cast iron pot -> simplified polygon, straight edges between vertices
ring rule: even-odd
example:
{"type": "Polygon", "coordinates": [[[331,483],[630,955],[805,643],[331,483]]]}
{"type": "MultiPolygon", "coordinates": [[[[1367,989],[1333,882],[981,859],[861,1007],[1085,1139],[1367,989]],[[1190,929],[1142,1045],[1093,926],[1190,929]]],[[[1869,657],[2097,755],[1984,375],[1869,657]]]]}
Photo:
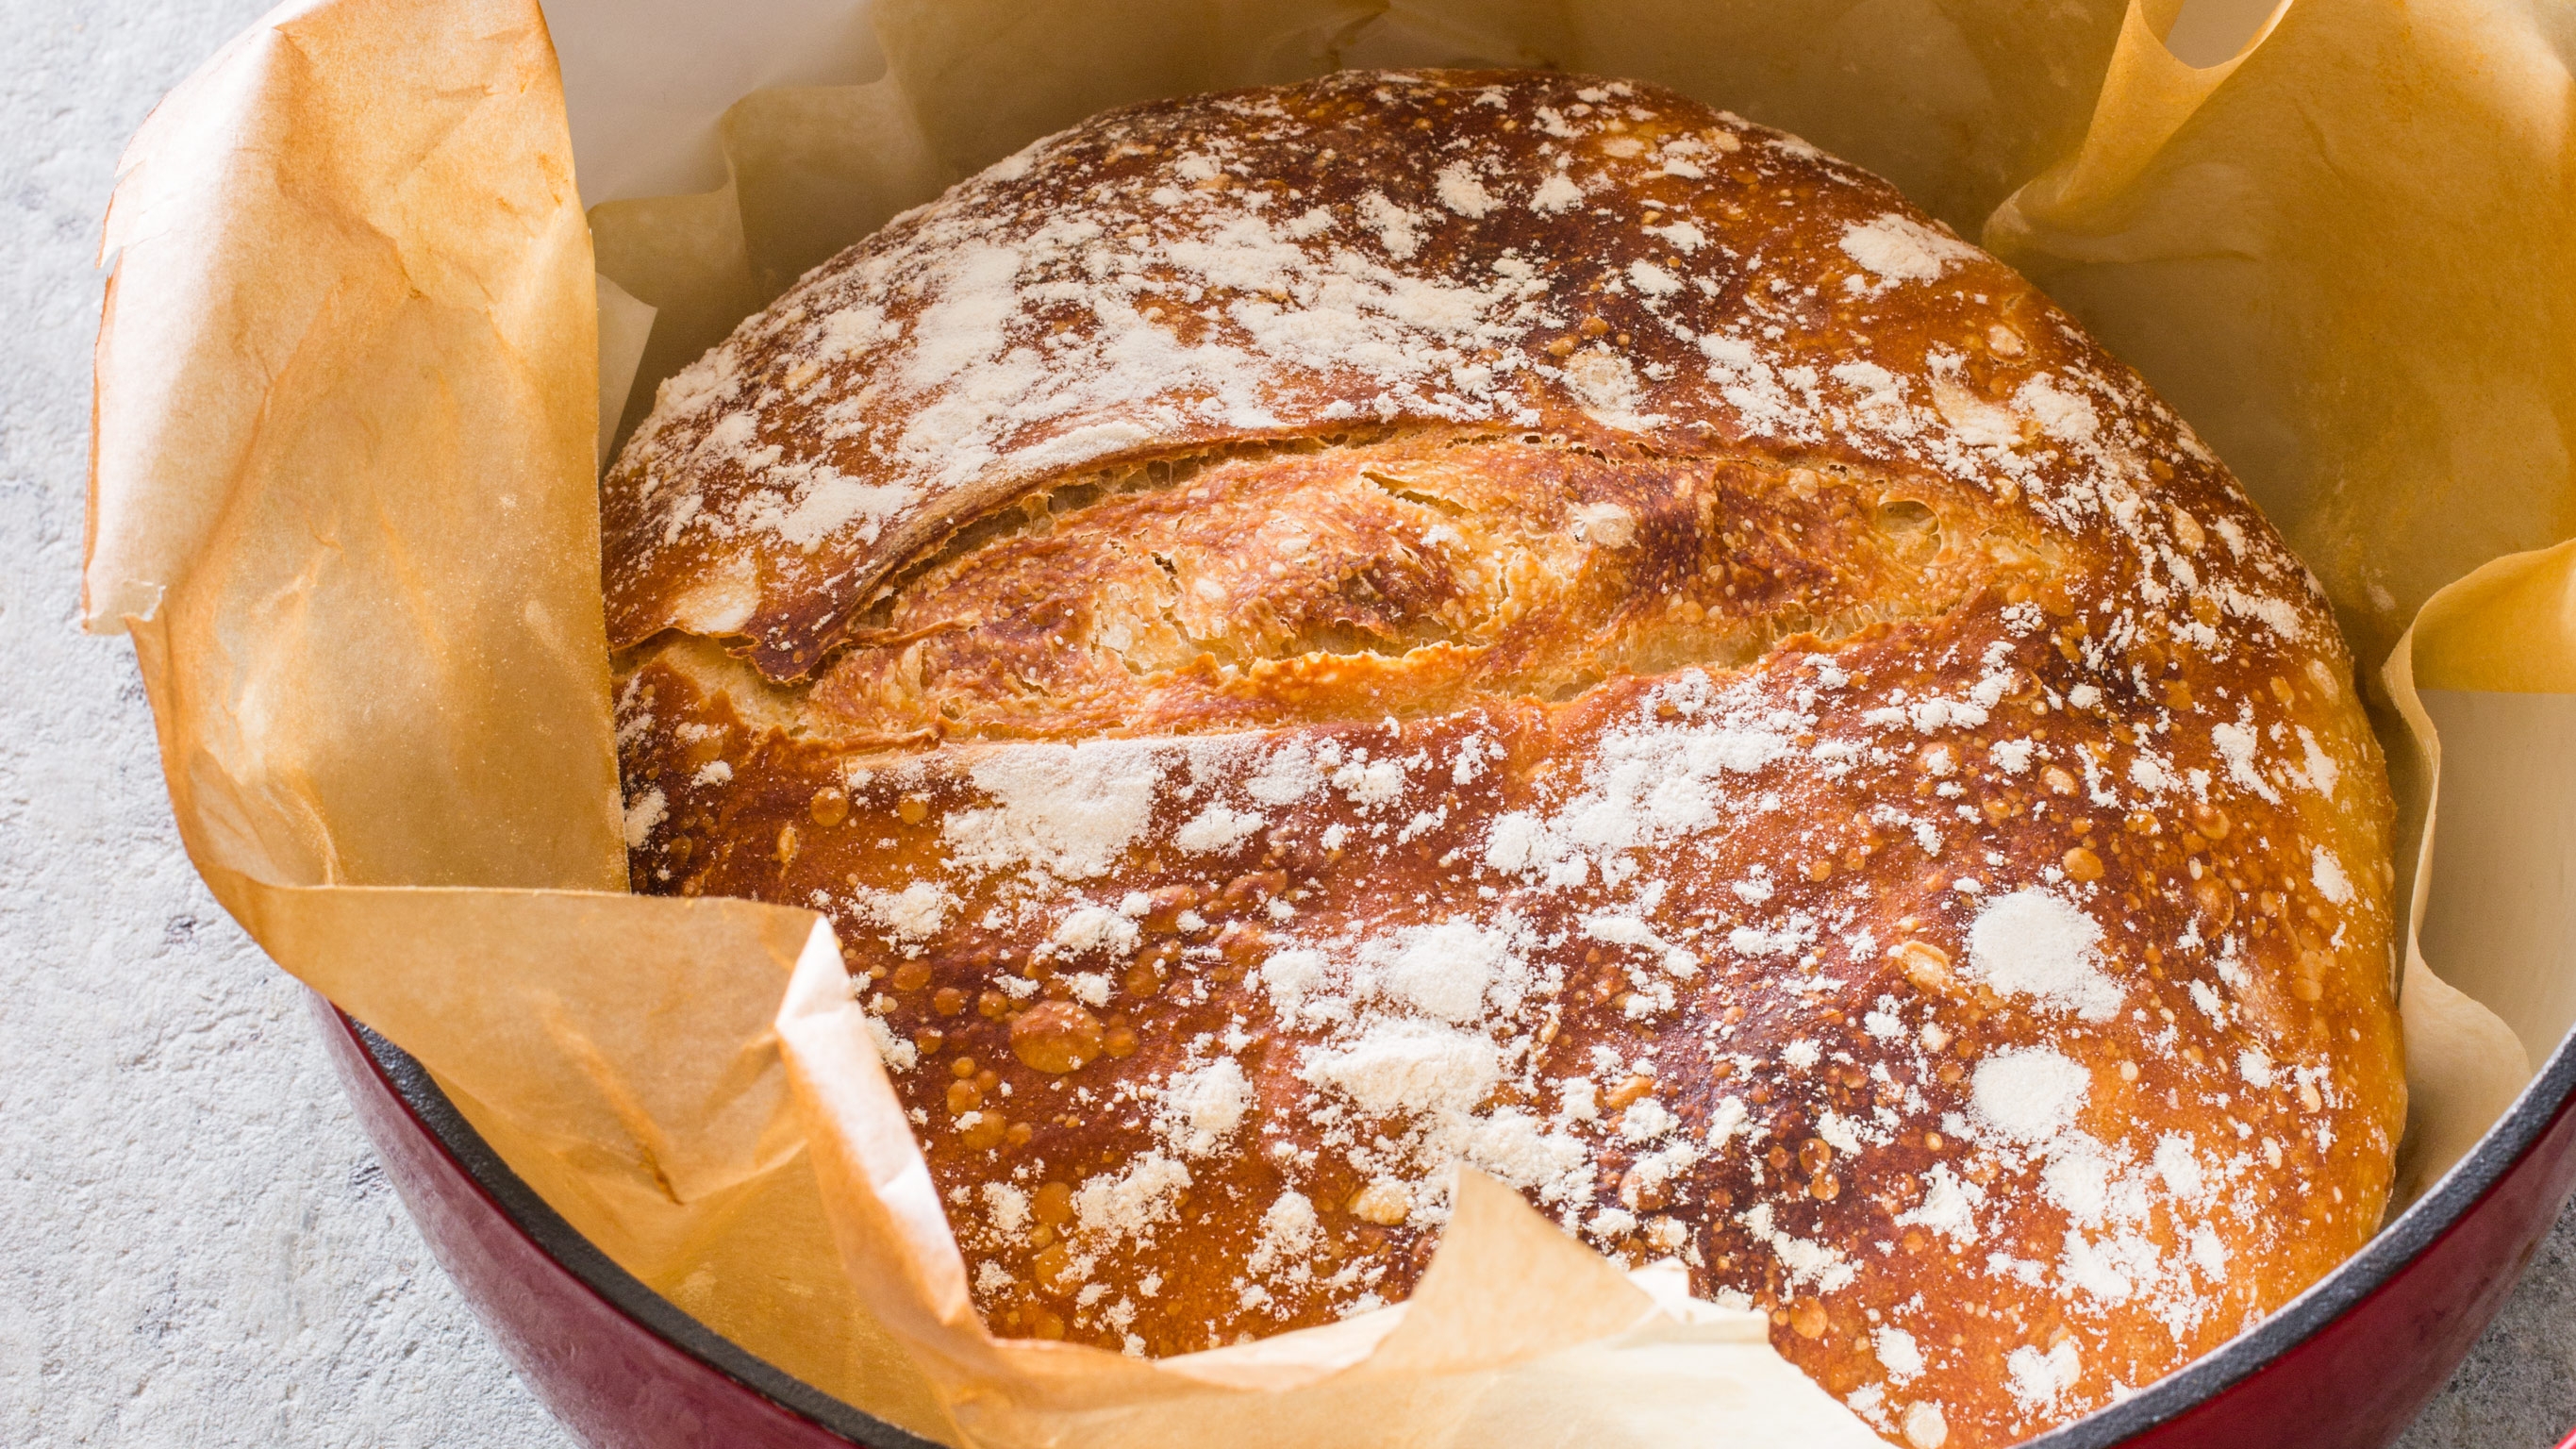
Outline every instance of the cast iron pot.
{"type": "MultiPolygon", "coordinates": [[[[431,1249],[525,1381],[578,1441],[592,1449],[934,1449],[928,1442],[820,1392],[719,1337],[611,1262],[543,1202],[481,1139],[416,1061],[314,996],[312,1002],[328,1051],[388,1174],[431,1249]]],[[[2571,1034],[2473,1154],[2351,1260],[2249,1333],[2119,1404],[2030,1442],[2030,1449],[2382,1449],[2444,1383],[2497,1310],[2576,1187],[2576,1034],[2571,1034]]]]}

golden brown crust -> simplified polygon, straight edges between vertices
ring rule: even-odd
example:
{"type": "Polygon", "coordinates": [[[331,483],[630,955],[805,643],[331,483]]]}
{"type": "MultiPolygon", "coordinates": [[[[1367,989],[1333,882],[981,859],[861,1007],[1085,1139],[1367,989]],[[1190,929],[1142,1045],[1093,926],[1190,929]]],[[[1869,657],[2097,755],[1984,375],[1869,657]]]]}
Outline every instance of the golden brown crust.
{"type": "MultiPolygon", "coordinates": [[[[1442,433],[1213,460],[1178,481],[1096,497],[1058,524],[986,530],[957,556],[914,573],[877,623],[822,669],[806,707],[885,736],[1032,737],[1258,728],[1325,718],[1370,720],[1442,712],[1474,697],[1562,699],[1611,674],[1662,674],[1677,666],[1743,664],[1791,634],[1842,637],[1870,623],[1928,615],[1955,605],[1975,575],[1931,548],[1940,522],[1927,505],[1835,471],[1566,446],[1563,441],[1442,433]]],[[[1984,546],[2037,560],[2037,530],[1996,528],[1984,546]]]]}
{"type": "MultiPolygon", "coordinates": [[[[770,678],[800,678],[842,643],[890,570],[997,505],[1095,469],[1378,425],[1524,430],[1683,454],[1753,450],[1856,465],[1951,468],[2002,484],[2081,476],[2082,457],[1971,447],[2005,420],[1938,356],[1974,369],[2007,326],[2014,383],[2091,353],[2010,271],[1937,229],[1881,182],[1795,141],[1660,92],[1524,73],[1449,73],[1412,80],[1347,73],[1307,85],[1128,107],[1047,139],[902,218],[811,275],[663,389],[656,409],[613,469],[604,494],[611,642],[628,647],[667,627],[740,638],[770,678]]],[[[2172,419],[2144,406],[2134,421],[2153,451],[2171,452],[2172,419]]]]}
{"type": "MultiPolygon", "coordinates": [[[[674,390],[609,479],[609,571],[636,879],[647,889],[785,900],[834,914],[995,1326],[1170,1354],[1400,1299],[1434,1246],[1456,1164],[1492,1172],[1605,1251],[1685,1262],[1699,1293],[1770,1309],[1782,1351],[1897,1440],[2006,1443],[2162,1375],[2288,1299],[2376,1229],[2404,1100],[2388,974],[2389,800],[2332,620],[2296,562],[2186,429],[2011,272],[1936,233],[1881,185],[1783,138],[1652,90],[1544,74],[1367,75],[1127,109],[1050,140],[819,270],[674,390]],[[1151,393],[1027,421],[952,475],[922,473],[899,440],[945,403],[904,386],[960,248],[1012,250],[1023,280],[985,336],[1070,338],[1018,377],[1036,395],[1065,395],[1064,369],[1148,364],[1063,276],[1113,272],[1121,241],[1158,250],[1162,335],[1232,344],[1259,381],[1260,426],[1151,393]],[[1185,287],[1190,243],[1280,244],[1385,294],[1525,262],[1531,303],[1460,352],[1493,386],[1445,393],[1257,350],[1263,328],[1342,336],[1374,314],[1365,295],[1185,287]],[[911,489],[864,527],[797,535],[854,489],[911,489]],[[836,328],[875,347],[818,363],[801,339],[836,328]],[[1066,451],[1065,437],[1114,421],[1135,431],[1108,451],[1066,451]],[[1584,194],[1561,211],[1528,206],[1560,171],[1584,194]],[[1037,225],[1098,229],[1052,251],[1037,225]]],[[[951,350],[950,402],[1006,358],[951,350]]]]}

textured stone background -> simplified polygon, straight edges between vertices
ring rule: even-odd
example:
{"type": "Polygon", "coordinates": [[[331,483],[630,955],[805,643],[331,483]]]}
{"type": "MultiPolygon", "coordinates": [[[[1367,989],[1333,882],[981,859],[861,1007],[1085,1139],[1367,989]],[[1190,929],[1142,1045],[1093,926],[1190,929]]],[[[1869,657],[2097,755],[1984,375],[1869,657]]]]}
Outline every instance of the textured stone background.
{"type": "MultiPolygon", "coordinates": [[[[294,989],[211,903],[170,830],[148,717],[124,641],[80,637],[74,624],[88,419],[88,355],[100,295],[93,250],[119,147],[157,97],[267,6],[264,0],[9,0],[0,76],[0,319],[0,744],[0,1131],[0,1445],[529,1448],[568,1443],[498,1358],[420,1243],[342,1104],[294,989]]],[[[2576,1423],[2576,1214],[2550,1238],[2502,1318],[2404,1444],[2410,1448],[2540,1449],[2576,1423]]]]}

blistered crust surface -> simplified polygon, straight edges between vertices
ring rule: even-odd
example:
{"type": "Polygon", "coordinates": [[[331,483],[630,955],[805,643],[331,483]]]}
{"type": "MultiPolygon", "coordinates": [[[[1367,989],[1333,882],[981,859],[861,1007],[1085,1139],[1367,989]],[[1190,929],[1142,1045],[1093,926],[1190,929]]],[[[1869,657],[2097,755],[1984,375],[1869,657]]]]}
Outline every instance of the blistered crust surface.
{"type": "Polygon", "coordinates": [[[1944,237],[1868,177],[1672,96],[1574,77],[1363,76],[1121,111],[1033,149],[817,273],[682,383],[610,480],[629,838],[643,889],[758,896],[832,914],[995,1330],[1173,1354],[1401,1300],[1434,1249],[1457,1166],[1487,1171],[1614,1256],[1681,1261],[1700,1294],[1769,1311],[1781,1350],[1897,1443],[2007,1444],[2162,1376],[2291,1298],[2376,1229],[2404,1104],[2389,968],[2388,792],[2331,617],[2296,561],[2178,421],[2008,270],[1944,237]],[[1328,213],[1296,247],[1333,275],[1443,286],[1520,271],[1522,322],[1416,380],[1248,350],[1255,324],[1371,294],[1230,291],[1155,262],[1144,323],[1250,356],[1248,394],[1151,392],[1166,354],[1122,336],[1072,284],[1300,208],[1328,213]],[[903,433],[956,400],[983,426],[980,361],[914,404],[898,384],[960,249],[980,237],[1018,258],[980,327],[1030,349],[1021,397],[1133,394],[1003,434],[958,478],[905,460],[903,433]],[[799,538],[784,520],[900,478],[912,503],[799,538]],[[825,363],[787,341],[834,326],[877,339],[825,363]],[[1124,452],[1047,451],[1121,421],[1149,435],[1124,452]],[[1581,204],[1532,206],[1559,174],[1581,204]]]}

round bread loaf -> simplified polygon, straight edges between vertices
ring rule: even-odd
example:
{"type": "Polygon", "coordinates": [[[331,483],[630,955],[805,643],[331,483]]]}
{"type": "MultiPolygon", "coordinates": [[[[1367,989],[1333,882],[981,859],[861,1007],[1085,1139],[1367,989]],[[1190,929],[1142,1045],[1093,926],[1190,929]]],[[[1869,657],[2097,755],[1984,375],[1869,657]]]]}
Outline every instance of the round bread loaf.
{"type": "Polygon", "coordinates": [[[2007,1443],[2158,1378],[2292,1297],[2377,1228],[2404,1106],[2391,978],[2390,798],[2337,627],[2316,585],[2191,430],[2024,281],[1862,173],[1792,138],[1648,86],[1542,73],[1365,73],[1125,108],[1032,145],[823,265],[663,389],[605,483],[605,575],[637,887],[810,905],[833,916],[993,1329],[1175,1355],[1402,1300],[1436,1246],[1457,1170],[1486,1172],[1606,1254],[1684,1264],[1697,1294],[1769,1312],[1779,1349],[1894,1440],[1920,1446],[2007,1443]]]}

